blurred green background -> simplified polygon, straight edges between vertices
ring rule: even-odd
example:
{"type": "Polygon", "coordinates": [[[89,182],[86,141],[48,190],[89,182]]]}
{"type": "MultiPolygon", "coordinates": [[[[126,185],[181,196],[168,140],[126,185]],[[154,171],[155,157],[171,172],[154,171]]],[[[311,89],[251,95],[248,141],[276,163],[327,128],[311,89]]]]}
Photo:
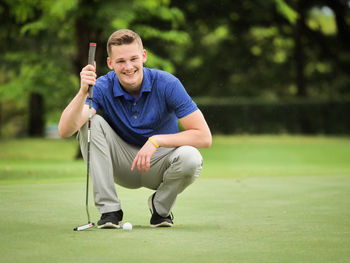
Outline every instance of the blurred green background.
{"type": "MultiPolygon", "coordinates": [[[[222,0],[213,1],[205,0],[0,0],[0,236],[1,262],[209,262],[348,262],[349,255],[350,115],[350,0],[246,0],[242,1],[222,0]],[[98,75],[108,73],[106,43],[110,33],[122,28],[129,28],[140,34],[148,54],[147,67],[156,67],[170,72],[179,78],[204,114],[214,135],[212,148],[200,149],[205,161],[201,178],[180,196],[175,212],[177,225],[169,230],[148,228],[149,217],[146,202],[151,190],[128,191],[122,188],[117,190],[125,201],[125,218],[134,224],[133,232],[92,230],[75,233],[72,228],[85,222],[85,185],[86,167],[81,159],[76,159],[78,144],[74,139],[60,140],[41,138],[58,136],[57,127],[61,113],[79,89],[79,71],[87,64],[88,42],[98,42],[96,58],[98,75]]],[[[90,194],[90,206],[93,219],[98,220],[99,216],[90,194]]]]}
{"type": "Polygon", "coordinates": [[[251,133],[350,134],[349,113],[350,107],[350,5],[348,0],[315,0],[311,1],[293,0],[236,1],[226,0],[211,1],[177,0],[131,0],[127,1],[103,0],[0,0],[0,61],[0,138],[31,136],[42,136],[49,133],[55,137],[60,114],[79,89],[79,71],[87,62],[88,42],[98,42],[97,57],[98,75],[105,74],[108,70],[106,63],[106,42],[110,34],[119,28],[129,28],[139,33],[150,56],[145,66],[167,70],[178,77],[204,113],[214,133],[251,133]]]}

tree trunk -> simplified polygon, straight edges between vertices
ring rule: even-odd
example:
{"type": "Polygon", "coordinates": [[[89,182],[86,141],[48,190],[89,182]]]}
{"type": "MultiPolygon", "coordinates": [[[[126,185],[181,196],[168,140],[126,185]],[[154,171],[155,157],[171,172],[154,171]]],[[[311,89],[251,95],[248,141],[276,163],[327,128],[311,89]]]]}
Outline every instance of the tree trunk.
{"type": "MultiPolygon", "coordinates": [[[[296,83],[297,87],[297,97],[307,97],[307,88],[305,76],[304,72],[305,68],[305,53],[304,51],[306,31],[305,20],[305,13],[307,8],[303,0],[299,0],[296,5],[296,9],[299,16],[296,22],[295,27],[294,42],[295,40],[295,52],[294,56],[295,60],[296,83]]],[[[310,122],[306,114],[301,111],[299,117],[299,121],[302,134],[308,134],[312,133],[310,122]]]]}
{"type": "Polygon", "coordinates": [[[305,18],[304,14],[305,10],[303,10],[302,5],[302,1],[299,1],[297,5],[297,11],[299,15],[295,27],[295,63],[297,92],[297,96],[300,97],[306,97],[307,95],[306,85],[304,73],[305,61],[304,49],[303,44],[303,37],[305,30],[304,31],[305,23],[305,18]]]}
{"type": "Polygon", "coordinates": [[[89,0],[81,0],[80,5],[81,15],[77,19],[75,23],[76,40],[77,52],[76,56],[74,60],[74,67],[78,76],[82,68],[88,64],[88,56],[89,42],[96,42],[97,44],[96,53],[95,58],[97,66],[97,75],[101,75],[101,70],[106,64],[106,49],[107,39],[103,38],[102,30],[94,25],[92,21],[91,15],[88,10],[95,8],[99,8],[89,0]]]}
{"type": "Polygon", "coordinates": [[[348,3],[347,1],[331,0],[327,0],[326,3],[333,11],[335,14],[335,20],[337,25],[338,37],[342,44],[346,49],[350,49],[350,32],[349,23],[347,20],[347,14],[349,7],[348,8],[348,3]]]}
{"type": "MultiPolygon", "coordinates": [[[[74,60],[74,65],[76,73],[79,77],[80,70],[88,64],[88,56],[89,42],[96,42],[97,44],[96,53],[95,58],[97,66],[97,75],[99,76],[103,71],[101,70],[106,63],[106,44],[107,40],[103,39],[102,34],[102,30],[95,27],[91,23],[91,17],[89,13],[82,11],[80,17],[76,20],[75,25],[76,36],[77,42],[76,41],[77,50],[77,54],[74,60]]],[[[90,0],[83,0],[80,2],[81,10],[87,10],[86,7],[92,8],[90,0]]],[[[75,157],[77,159],[83,159],[79,145],[75,157]]]]}
{"type": "Polygon", "coordinates": [[[32,92],[34,93],[30,93],[29,102],[29,125],[28,130],[29,136],[31,136],[40,137],[44,135],[44,103],[43,96],[40,94],[36,93],[32,92]]]}
{"type": "Polygon", "coordinates": [[[0,140],[2,137],[2,102],[0,102],[0,140]]]}

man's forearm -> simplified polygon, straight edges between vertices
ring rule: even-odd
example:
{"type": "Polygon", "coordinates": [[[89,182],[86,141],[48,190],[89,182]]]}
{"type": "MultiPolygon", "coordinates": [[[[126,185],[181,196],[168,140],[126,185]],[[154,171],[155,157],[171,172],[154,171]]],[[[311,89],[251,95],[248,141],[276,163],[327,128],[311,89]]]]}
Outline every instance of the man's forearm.
{"type": "Polygon", "coordinates": [[[212,138],[210,130],[205,120],[203,115],[200,110],[197,110],[192,113],[180,119],[179,120],[183,127],[184,127],[185,131],[174,134],[158,135],[152,136],[152,138],[159,146],[168,147],[177,147],[186,145],[191,146],[198,148],[206,148],[210,147],[212,142],[212,138]]]}
{"type": "Polygon", "coordinates": [[[87,95],[84,95],[79,92],[73,99],[62,113],[58,128],[60,136],[65,137],[69,137],[73,135],[81,126],[82,124],[86,122],[87,117],[83,116],[83,111],[87,95]]]}
{"type": "Polygon", "coordinates": [[[170,134],[158,135],[152,136],[152,138],[159,146],[166,147],[177,147],[187,145],[192,146],[198,148],[207,148],[211,146],[212,139],[210,131],[191,130],[187,130],[174,134],[170,134]]]}

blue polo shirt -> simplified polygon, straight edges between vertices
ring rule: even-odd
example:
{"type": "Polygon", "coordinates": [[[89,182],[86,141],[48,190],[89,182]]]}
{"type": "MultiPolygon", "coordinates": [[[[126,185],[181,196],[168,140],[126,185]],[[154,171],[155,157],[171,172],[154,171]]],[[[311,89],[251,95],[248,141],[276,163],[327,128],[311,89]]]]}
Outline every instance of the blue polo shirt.
{"type": "MultiPolygon", "coordinates": [[[[186,91],[180,81],[173,75],[164,71],[143,67],[143,80],[140,93],[136,99],[129,94],[122,88],[114,71],[109,72],[105,75],[98,78],[93,89],[93,94],[92,107],[96,110],[102,110],[104,118],[120,137],[130,144],[141,146],[145,143],[150,136],[158,134],[172,134],[178,132],[178,118],[184,117],[198,109],[196,105],[186,91]]],[[[86,104],[90,104],[87,98],[86,104]]]]}

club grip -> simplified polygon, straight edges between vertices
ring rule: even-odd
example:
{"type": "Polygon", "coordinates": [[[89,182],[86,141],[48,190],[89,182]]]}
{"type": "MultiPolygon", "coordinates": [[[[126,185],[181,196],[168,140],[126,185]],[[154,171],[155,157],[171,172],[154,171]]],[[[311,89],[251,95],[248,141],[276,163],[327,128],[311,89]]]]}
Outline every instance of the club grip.
{"type": "MultiPolygon", "coordinates": [[[[96,44],[97,43],[90,43],[89,46],[88,60],[88,64],[93,65],[94,65],[95,58],[96,44]]],[[[93,90],[92,85],[89,85],[89,98],[92,99],[93,95],[93,90]]]]}

